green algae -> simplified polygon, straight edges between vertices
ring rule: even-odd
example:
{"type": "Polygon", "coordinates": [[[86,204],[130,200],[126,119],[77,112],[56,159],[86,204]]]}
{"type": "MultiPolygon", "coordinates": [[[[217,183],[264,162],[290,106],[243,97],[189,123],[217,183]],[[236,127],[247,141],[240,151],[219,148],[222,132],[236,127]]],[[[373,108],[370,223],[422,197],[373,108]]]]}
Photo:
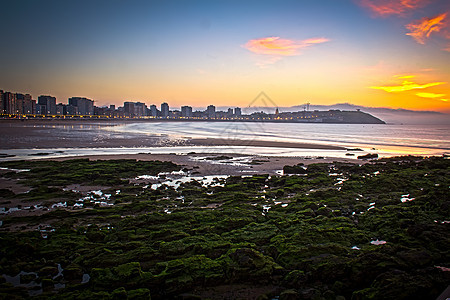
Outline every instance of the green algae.
{"type": "MultiPolygon", "coordinates": [[[[60,299],[168,299],[187,293],[194,298],[197,287],[212,287],[224,284],[243,284],[250,288],[261,284],[277,286],[280,299],[306,298],[341,299],[433,299],[443,291],[449,282],[449,273],[437,267],[450,267],[449,207],[450,161],[443,158],[400,157],[379,160],[361,166],[341,163],[309,165],[300,176],[275,176],[229,177],[223,187],[208,188],[194,182],[182,184],[178,190],[168,187],[154,191],[130,184],[127,179],[140,175],[181,169],[169,163],[125,161],[101,162],[95,167],[85,160],[53,162],[48,167],[42,162],[8,162],[1,166],[16,168],[27,168],[32,171],[7,174],[12,178],[20,178],[41,191],[29,196],[50,201],[55,198],[72,197],[70,193],[63,195],[60,187],[68,184],[74,177],[79,183],[100,184],[121,190],[120,194],[111,196],[115,206],[75,210],[57,210],[35,217],[5,216],[0,238],[0,272],[13,277],[21,271],[37,272],[37,280],[46,286],[41,297],[60,299]],[[50,224],[55,230],[44,239],[38,231],[7,231],[13,224],[50,224]],[[58,264],[62,265],[65,288],[53,290],[58,264]],[[103,168],[97,179],[79,177],[86,172],[95,172],[96,168],[103,168]],[[81,285],[82,274],[89,274],[91,280],[81,285]],[[387,244],[371,245],[373,240],[384,240],[387,244]],[[409,195],[411,201],[401,202],[402,195],[409,195]],[[263,216],[264,206],[271,206],[263,216]],[[51,185],[45,176],[53,178],[51,185]]],[[[27,298],[29,289],[0,282],[0,294],[8,298],[27,298]]]]}

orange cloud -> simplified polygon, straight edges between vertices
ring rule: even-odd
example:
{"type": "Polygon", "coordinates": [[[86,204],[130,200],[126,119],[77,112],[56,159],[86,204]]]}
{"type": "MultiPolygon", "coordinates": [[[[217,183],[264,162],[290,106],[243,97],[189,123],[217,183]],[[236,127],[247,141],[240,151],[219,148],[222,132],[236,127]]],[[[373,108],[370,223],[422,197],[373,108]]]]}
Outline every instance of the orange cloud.
{"type": "Polygon", "coordinates": [[[410,81],[404,80],[401,85],[393,86],[372,86],[369,88],[383,90],[387,92],[400,92],[412,90],[417,89],[423,89],[434,86],[445,84],[447,82],[435,82],[424,84],[418,84],[410,81]]]}
{"type": "Polygon", "coordinates": [[[423,18],[415,22],[406,25],[406,28],[412,32],[410,32],[405,34],[413,37],[417,42],[421,44],[425,44],[425,40],[434,32],[439,32],[443,28],[447,26],[446,21],[447,13],[443,13],[433,18],[423,18]]]}
{"type": "Polygon", "coordinates": [[[428,93],[416,93],[417,96],[425,98],[438,98],[446,96],[446,94],[442,94],[428,93]]]}
{"type": "Polygon", "coordinates": [[[397,75],[394,77],[401,79],[408,79],[413,78],[416,76],[414,75],[397,75]]]}
{"type": "Polygon", "coordinates": [[[283,39],[279,37],[268,37],[248,41],[243,47],[254,53],[259,54],[271,55],[280,56],[290,56],[299,55],[299,49],[307,48],[315,44],[323,43],[329,41],[328,39],[324,38],[314,38],[301,41],[296,41],[287,39],[283,39]]]}
{"type": "Polygon", "coordinates": [[[359,0],[360,5],[369,9],[373,12],[374,16],[386,17],[392,15],[403,15],[407,12],[424,6],[429,3],[429,0],[369,0],[359,0]]]}

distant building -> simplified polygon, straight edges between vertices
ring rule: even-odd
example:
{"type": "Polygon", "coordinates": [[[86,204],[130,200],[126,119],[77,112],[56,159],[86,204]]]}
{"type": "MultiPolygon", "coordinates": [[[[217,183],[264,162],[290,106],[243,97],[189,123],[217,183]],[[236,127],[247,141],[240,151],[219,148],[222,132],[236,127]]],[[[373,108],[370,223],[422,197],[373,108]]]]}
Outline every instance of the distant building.
{"type": "Polygon", "coordinates": [[[32,96],[29,94],[24,94],[16,93],[16,113],[23,114],[34,114],[35,112],[36,101],[32,100],[32,96]]]}
{"type": "Polygon", "coordinates": [[[161,104],[161,117],[167,118],[168,116],[169,118],[169,105],[165,102],[161,104]]]}
{"type": "Polygon", "coordinates": [[[72,97],[68,99],[68,101],[69,105],[77,107],[78,115],[93,115],[94,113],[94,101],[90,99],[82,97],[72,97]]]}
{"type": "Polygon", "coordinates": [[[0,114],[6,113],[5,112],[4,101],[3,97],[4,99],[4,94],[3,90],[0,90],[0,114]]]}
{"type": "Polygon", "coordinates": [[[76,115],[80,114],[78,112],[78,108],[75,106],[68,104],[70,105],[65,105],[63,108],[63,114],[66,115],[76,115]]]}
{"type": "Polygon", "coordinates": [[[237,107],[234,109],[234,114],[237,118],[238,117],[242,116],[242,113],[241,108],[237,107]]]}
{"type": "Polygon", "coordinates": [[[16,112],[16,94],[9,92],[4,92],[3,97],[4,110],[6,114],[15,114],[16,112]]]}
{"type": "Polygon", "coordinates": [[[180,118],[181,116],[181,111],[177,110],[173,110],[175,111],[170,111],[169,114],[170,118],[180,118]]]}
{"type": "Polygon", "coordinates": [[[40,114],[51,115],[56,115],[56,98],[51,96],[42,95],[38,97],[38,103],[41,107],[41,109],[40,114]],[[42,105],[46,107],[43,109],[42,105]]]}
{"type": "Polygon", "coordinates": [[[136,102],[135,105],[135,109],[134,113],[136,117],[142,117],[147,115],[147,107],[144,103],[138,102],[136,102]]]}
{"type": "Polygon", "coordinates": [[[156,106],[157,105],[151,105],[149,111],[150,109],[150,116],[153,117],[157,117],[159,112],[156,106]]]}
{"type": "Polygon", "coordinates": [[[56,105],[56,115],[64,115],[64,107],[67,105],[60,103],[56,105]]]}
{"type": "Polygon", "coordinates": [[[134,117],[135,115],[135,103],[133,102],[124,102],[124,112],[126,116],[130,117],[134,117]]]}
{"type": "Polygon", "coordinates": [[[124,102],[124,111],[126,116],[133,117],[142,117],[147,115],[147,107],[144,103],[138,102],[124,102]]]}
{"type": "Polygon", "coordinates": [[[215,118],[216,112],[215,113],[216,107],[214,105],[210,105],[207,107],[206,114],[207,112],[207,117],[210,118],[215,118]]]}
{"type": "Polygon", "coordinates": [[[233,117],[233,109],[232,108],[228,108],[226,115],[228,119],[229,118],[233,117]]]}
{"type": "Polygon", "coordinates": [[[18,93],[16,93],[15,96],[16,96],[14,112],[17,114],[23,114],[23,105],[25,101],[25,95],[18,93]]]}
{"type": "Polygon", "coordinates": [[[193,116],[192,111],[192,107],[190,106],[182,106],[181,109],[181,117],[190,118],[193,116]]]}

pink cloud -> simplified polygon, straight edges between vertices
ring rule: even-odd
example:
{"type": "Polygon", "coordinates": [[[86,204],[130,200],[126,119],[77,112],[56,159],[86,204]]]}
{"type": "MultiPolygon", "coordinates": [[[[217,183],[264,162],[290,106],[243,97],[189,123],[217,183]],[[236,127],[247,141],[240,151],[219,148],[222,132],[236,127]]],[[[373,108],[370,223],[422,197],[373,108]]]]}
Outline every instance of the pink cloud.
{"type": "Polygon", "coordinates": [[[409,12],[426,5],[431,1],[427,0],[356,0],[360,5],[367,8],[371,10],[371,11],[375,17],[385,17],[393,15],[403,15],[408,12],[409,12]]]}
{"type": "Polygon", "coordinates": [[[313,38],[300,41],[296,41],[287,39],[283,39],[279,37],[267,37],[257,39],[249,40],[243,47],[252,52],[258,54],[270,55],[275,56],[292,56],[300,54],[300,49],[307,48],[315,44],[325,43],[330,40],[326,38],[313,38]]]}

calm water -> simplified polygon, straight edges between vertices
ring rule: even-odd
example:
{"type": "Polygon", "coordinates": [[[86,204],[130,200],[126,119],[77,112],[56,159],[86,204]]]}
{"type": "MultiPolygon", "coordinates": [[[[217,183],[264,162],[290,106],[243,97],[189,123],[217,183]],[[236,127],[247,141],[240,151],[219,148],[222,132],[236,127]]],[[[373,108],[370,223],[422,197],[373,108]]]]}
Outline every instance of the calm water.
{"type": "Polygon", "coordinates": [[[450,151],[450,125],[371,125],[329,124],[261,123],[227,123],[185,122],[179,123],[161,122],[159,123],[136,123],[114,126],[106,129],[111,131],[131,134],[142,133],[150,135],[160,135],[174,139],[186,137],[199,138],[245,139],[273,141],[300,142],[337,145],[348,147],[359,147],[368,149],[375,148],[380,151],[395,151],[420,154],[442,154],[450,151]]]}
{"type": "Polygon", "coordinates": [[[237,139],[270,141],[312,143],[342,146],[349,148],[361,148],[366,153],[376,153],[382,156],[404,155],[408,154],[419,155],[441,155],[450,153],[450,125],[360,125],[338,124],[319,124],[224,122],[159,122],[95,123],[87,124],[81,123],[69,125],[50,125],[42,124],[43,142],[37,142],[32,149],[2,149],[1,153],[17,155],[14,159],[24,159],[40,158],[28,155],[46,151],[45,157],[84,155],[154,153],[170,153],[185,154],[190,152],[205,153],[224,153],[251,154],[273,156],[313,156],[346,157],[347,151],[343,150],[320,150],[285,148],[221,146],[214,147],[198,146],[194,147],[184,146],[166,146],[176,145],[177,141],[189,138],[204,138],[237,139]],[[44,142],[54,139],[81,140],[85,139],[100,140],[104,137],[110,140],[129,139],[138,139],[143,136],[147,138],[151,137],[166,142],[154,147],[137,147],[129,148],[118,145],[108,148],[94,142],[87,147],[79,148],[70,148],[70,142],[68,147],[48,149],[44,142]]]}

